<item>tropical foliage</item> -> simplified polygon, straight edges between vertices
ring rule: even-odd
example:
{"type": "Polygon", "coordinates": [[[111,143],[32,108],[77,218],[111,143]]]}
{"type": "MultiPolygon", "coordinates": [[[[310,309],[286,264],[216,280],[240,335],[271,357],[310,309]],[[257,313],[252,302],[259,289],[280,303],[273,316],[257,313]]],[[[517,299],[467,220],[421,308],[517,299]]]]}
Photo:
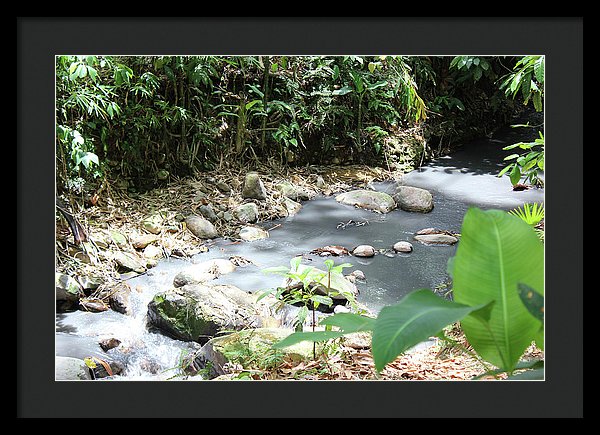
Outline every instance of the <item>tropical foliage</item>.
{"type": "Polygon", "coordinates": [[[336,159],[346,163],[384,164],[386,141],[399,130],[416,127],[422,128],[429,144],[439,145],[483,134],[503,123],[515,108],[511,105],[513,93],[508,96],[499,87],[499,80],[506,68],[516,65],[524,70],[505,85],[510,89],[519,88],[535,102],[541,98],[539,58],[532,63],[517,57],[489,57],[321,56],[119,56],[56,56],[56,147],[58,188],[78,192],[94,186],[106,178],[122,180],[124,185],[141,189],[153,187],[174,177],[182,177],[236,161],[247,165],[316,164],[330,163],[336,159]],[[523,84],[527,76],[536,86],[523,84]]]}
{"type": "Polygon", "coordinates": [[[359,331],[372,331],[372,352],[376,367],[380,371],[400,354],[432,336],[443,336],[443,328],[458,321],[470,344],[480,358],[498,368],[489,372],[495,374],[502,372],[512,373],[517,369],[536,366],[536,376],[544,376],[539,361],[526,366],[519,361],[526,348],[534,342],[543,350],[544,344],[543,296],[544,290],[543,246],[530,225],[519,218],[503,211],[471,208],[465,216],[461,232],[461,240],[455,256],[450,260],[448,269],[453,278],[453,301],[443,299],[427,289],[417,290],[408,294],[397,304],[383,308],[375,319],[349,313],[336,314],[322,321],[321,325],[333,325],[339,329],[332,331],[321,331],[290,335],[275,346],[282,347],[304,340],[322,341],[359,331]]]}
{"type": "Polygon", "coordinates": [[[504,147],[503,150],[514,150],[512,154],[505,157],[504,161],[513,161],[502,169],[498,175],[500,177],[508,172],[511,183],[515,186],[524,178],[524,181],[536,185],[543,185],[543,181],[540,176],[544,169],[544,161],[545,154],[544,150],[545,142],[542,132],[538,132],[539,137],[532,142],[520,142],[504,147]],[[521,150],[520,152],[514,152],[521,150]]]}

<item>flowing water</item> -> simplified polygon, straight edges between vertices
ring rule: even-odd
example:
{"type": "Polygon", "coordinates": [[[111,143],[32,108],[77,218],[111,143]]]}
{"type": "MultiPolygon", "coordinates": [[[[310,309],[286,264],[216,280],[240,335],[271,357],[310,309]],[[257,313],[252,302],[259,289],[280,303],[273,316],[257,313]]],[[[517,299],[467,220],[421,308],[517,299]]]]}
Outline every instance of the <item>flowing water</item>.
{"type": "MultiPolygon", "coordinates": [[[[386,305],[395,303],[412,290],[423,288],[443,290],[449,282],[446,267],[448,259],[454,255],[457,246],[425,246],[411,239],[416,231],[430,226],[459,233],[463,217],[470,206],[508,210],[529,202],[544,202],[544,189],[513,191],[507,177],[496,177],[504,165],[503,159],[507,154],[501,147],[523,140],[532,140],[529,130],[506,128],[498,132],[493,139],[479,140],[468,144],[451,155],[440,158],[404,176],[401,183],[431,190],[434,200],[434,210],[425,214],[395,210],[387,214],[379,214],[337,203],[333,197],[320,197],[304,203],[302,209],[295,216],[263,224],[266,229],[272,228],[269,238],[252,242],[236,243],[226,240],[217,240],[207,253],[198,254],[190,260],[172,259],[163,260],[146,274],[129,280],[133,291],[130,299],[131,315],[124,315],[110,310],[102,313],[80,311],[57,314],[56,333],[56,355],[81,358],[91,356],[120,361],[125,368],[124,373],[111,379],[130,380],[166,379],[175,374],[182,355],[200,347],[194,343],[186,343],[146,330],[147,304],[156,293],[170,289],[175,274],[191,264],[213,259],[240,256],[251,260],[254,264],[239,268],[233,273],[221,276],[215,283],[231,284],[252,293],[281,285],[281,277],[262,273],[264,268],[289,264],[289,259],[304,254],[305,261],[321,269],[326,258],[307,254],[314,249],[328,245],[340,245],[349,249],[362,244],[372,245],[379,253],[370,259],[351,256],[332,257],[337,265],[345,261],[354,265],[344,273],[358,269],[364,272],[367,281],[357,281],[359,302],[375,313],[386,305]],[[99,340],[111,337],[121,340],[121,346],[104,353],[98,345],[99,340]],[[393,253],[392,246],[399,240],[411,241],[414,250],[409,254],[393,253]]],[[[394,194],[395,184],[387,182],[373,184],[374,189],[394,194]]]]}

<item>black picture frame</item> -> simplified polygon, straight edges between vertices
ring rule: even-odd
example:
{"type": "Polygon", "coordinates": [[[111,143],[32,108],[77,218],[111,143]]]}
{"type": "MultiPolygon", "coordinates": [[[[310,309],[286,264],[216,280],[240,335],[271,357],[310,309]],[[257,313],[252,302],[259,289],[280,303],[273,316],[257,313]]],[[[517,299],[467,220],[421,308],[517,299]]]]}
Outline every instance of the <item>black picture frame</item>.
{"type": "Polygon", "coordinates": [[[252,17],[124,18],[17,17],[17,394],[17,417],[85,417],[290,418],[294,417],[385,418],[498,417],[581,417],[583,413],[583,252],[582,246],[583,166],[583,17],[519,18],[468,17],[269,18],[252,17]],[[188,54],[220,55],[249,54],[354,54],[451,55],[466,54],[497,55],[546,54],[545,126],[546,148],[546,380],[542,382],[282,381],[236,382],[54,382],[54,294],[50,288],[54,274],[54,56],[62,54],[93,54],[111,55],[188,54]]]}

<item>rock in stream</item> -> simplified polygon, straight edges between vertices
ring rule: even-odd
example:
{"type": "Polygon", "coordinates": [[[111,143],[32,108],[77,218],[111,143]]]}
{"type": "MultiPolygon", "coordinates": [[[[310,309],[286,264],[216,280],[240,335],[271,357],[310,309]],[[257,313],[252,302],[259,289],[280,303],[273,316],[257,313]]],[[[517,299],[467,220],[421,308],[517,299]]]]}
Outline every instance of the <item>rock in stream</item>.
{"type": "Polygon", "coordinates": [[[396,204],[392,196],[388,195],[387,193],[360,189],[343,193],[336,196],[336,201],[344,204],[351,205],[365,209],[376,211],[382,213],[387,213],[396,208],[396,204]]]}
{"type": "Polygon", "coordinates": [[[266,299],[256,303],[257,297],[231,285],[212,285],[201,283],[171,289],[165,292],[158,293],[148,305],[148,320],[150,325],[176,339],[186,341],[195,341],[202,344],[222,331],[229,331],[260,327],[263,322],[262,317],[270,317],[271,312],[266,299]]]}
{"type": "Polygon", "coordinates": [[[420,188],[401,185],[397,187],[396,192],[393,197],[399,208],[405,211],[413,212],[428,213],[433,209],[433,198],[431,193],[427,190],[420,188]]]}

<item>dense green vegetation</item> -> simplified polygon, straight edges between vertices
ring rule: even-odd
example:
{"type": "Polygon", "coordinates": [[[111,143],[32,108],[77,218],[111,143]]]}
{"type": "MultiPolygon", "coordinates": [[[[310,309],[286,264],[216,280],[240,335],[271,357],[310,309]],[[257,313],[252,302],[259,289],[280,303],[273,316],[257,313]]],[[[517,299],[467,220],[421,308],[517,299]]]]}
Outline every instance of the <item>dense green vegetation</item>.
{"type": "Polygon", "coordinates": [[[464,217],[461,233],[461,241],[455,256],[449,260],[448,270],[453,279],[453,301],[445,300],[426,288],[408,293],[398,304],[384,307],[375,319],[356,314],[346,313],[336,314],[321,321],[322,326],[334,326],[338,330],[295,333],[278,343],[276,347],[285,347],[303,340],[322,341],[361,331],[372,331],[372,352],[376,368],[380,371],[398,356],[420,342],[437,335],[445,339],[443,328],[458,321],[468,340],[479,358],[498,367],[488,373],[506,372],[512,374],[516,369],[536,367],[534,372],[526,376],[544,378],[540,360],[525,366],[520,361],[521,356],[533,341],[542,350],[544,346],[543,294],[544,290],[544,256],[543,243],[525,219],[503,211],[471,208],[464,217]]]}
{"type": "Polygon", "coordinates": [[[422,130],[428,146],[416,159],[454,142],[482,135],[507,122],[512,114],[530,101],[540,110],[543,93],[543,56],[514,57],[294,56],[85,56],[57,56],[56,61],[56,130],[57,182],[59,190],[79,193],[96,189],[105,181],[119,180],[120,185],[144,189],[153,187],[174,177],[182,177],[228,164],[258,165],[352,163],[384,164],[386,140],[404,129],[417,127],[422,130]]]}

